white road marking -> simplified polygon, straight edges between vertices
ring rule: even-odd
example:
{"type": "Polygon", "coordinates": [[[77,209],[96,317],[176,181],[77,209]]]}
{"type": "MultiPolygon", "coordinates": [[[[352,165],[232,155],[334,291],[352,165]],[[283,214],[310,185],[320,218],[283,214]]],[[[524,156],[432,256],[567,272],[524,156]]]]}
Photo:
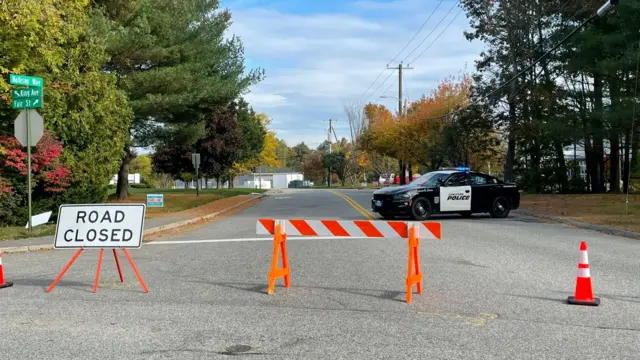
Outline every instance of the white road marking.
{"type": "MultiPolygon", "coordinates": [[[[180,244],[186,244],[207,243],[230,242],[260,241],[273,241],[273,237],[265,237],[261,238],[247,238],[225,239],[214,239],[192,240],[184,240],[162,241],[152,241],[144,244],[147,245],[157,245],[180,244]]],[[[332,236],[321,236],[311,237],[291,236],[287,238],[287,241],[296,240],[319,240],[342,239],[361,239],[367,237],[354,237],[332,236]]]]}

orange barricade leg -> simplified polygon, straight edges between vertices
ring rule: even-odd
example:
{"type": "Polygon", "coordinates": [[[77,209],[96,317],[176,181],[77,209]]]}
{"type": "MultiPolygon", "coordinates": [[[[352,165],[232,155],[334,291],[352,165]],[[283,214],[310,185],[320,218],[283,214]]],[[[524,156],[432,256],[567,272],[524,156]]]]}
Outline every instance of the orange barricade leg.
{"type": "Polygon", "coordinates": [[[409,246],[408,265],[408,271],[406,281],[406,303],[411,303],[412,299],[413,286],[417,286],[417,290],[418,294],[422,294],[422,275],[419,262],[419,239],[416,224],[410,224],[408,244],[409,246]]]}
{"type": "Polygon", "coordinates": [[[274,235],[274,243],[271,268],[269,275],[269,279],[268,294],[273,294],[275,290],[275,281],[279,278],[284,277],[284,285],[286,288],[290,287],[290,271],[288,261],[286,246],[286,235],[283,230],[283,224],[278,220],[276,220],[274,235]],[[282,254],[282,268],[278,268],[279,257],[278,254],[279,250],[282,254]]]}

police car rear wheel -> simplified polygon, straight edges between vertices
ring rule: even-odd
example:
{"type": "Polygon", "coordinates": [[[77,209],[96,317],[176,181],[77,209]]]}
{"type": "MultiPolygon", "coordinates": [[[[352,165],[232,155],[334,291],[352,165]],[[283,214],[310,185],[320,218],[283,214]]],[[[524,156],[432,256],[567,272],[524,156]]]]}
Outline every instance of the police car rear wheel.
{"type": "Polygon", "coordinates": [[[428,219],[432,212],[432,208],[431,203],[428,199],[420,197],[413,200],[411,208],[411,214],[413,219],[420,221],[428,219]]]}
{"type": "Polygon", "coordinates": [[[504,197],[498,197],[494,199],[490,213],[493,218],[506,218],[510,211],[510,205],[508,200],[504,197]]]}

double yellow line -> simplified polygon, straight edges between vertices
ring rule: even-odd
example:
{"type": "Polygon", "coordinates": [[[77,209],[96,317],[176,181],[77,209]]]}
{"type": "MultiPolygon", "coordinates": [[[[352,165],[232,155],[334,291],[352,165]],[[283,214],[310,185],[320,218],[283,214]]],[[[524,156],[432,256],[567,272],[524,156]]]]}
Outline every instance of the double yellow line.
{"type": "Polygon", "coordinates": [[[346,195],[345,195],[333,190],[326,190],[340,197],[344,200],[352,207],[366,218],[372,220],[376,220],[377,218],[376,216],[371,213],[372,212],[368,210],[363,207],[352,199],[346,195]]]}

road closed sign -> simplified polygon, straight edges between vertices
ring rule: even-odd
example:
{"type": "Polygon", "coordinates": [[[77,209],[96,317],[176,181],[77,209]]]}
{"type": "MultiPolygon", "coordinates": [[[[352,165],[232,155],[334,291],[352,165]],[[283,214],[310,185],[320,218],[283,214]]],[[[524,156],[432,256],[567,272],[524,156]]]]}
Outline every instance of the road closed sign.
{"type": "Polygon", "coordinates": [[[54,248],[58,249],[63,248],[139,248],[142,244],[144,220],[146,208],[145,204],[95,204],[93,205],[60,205],[56,230],[54,248]]]}

